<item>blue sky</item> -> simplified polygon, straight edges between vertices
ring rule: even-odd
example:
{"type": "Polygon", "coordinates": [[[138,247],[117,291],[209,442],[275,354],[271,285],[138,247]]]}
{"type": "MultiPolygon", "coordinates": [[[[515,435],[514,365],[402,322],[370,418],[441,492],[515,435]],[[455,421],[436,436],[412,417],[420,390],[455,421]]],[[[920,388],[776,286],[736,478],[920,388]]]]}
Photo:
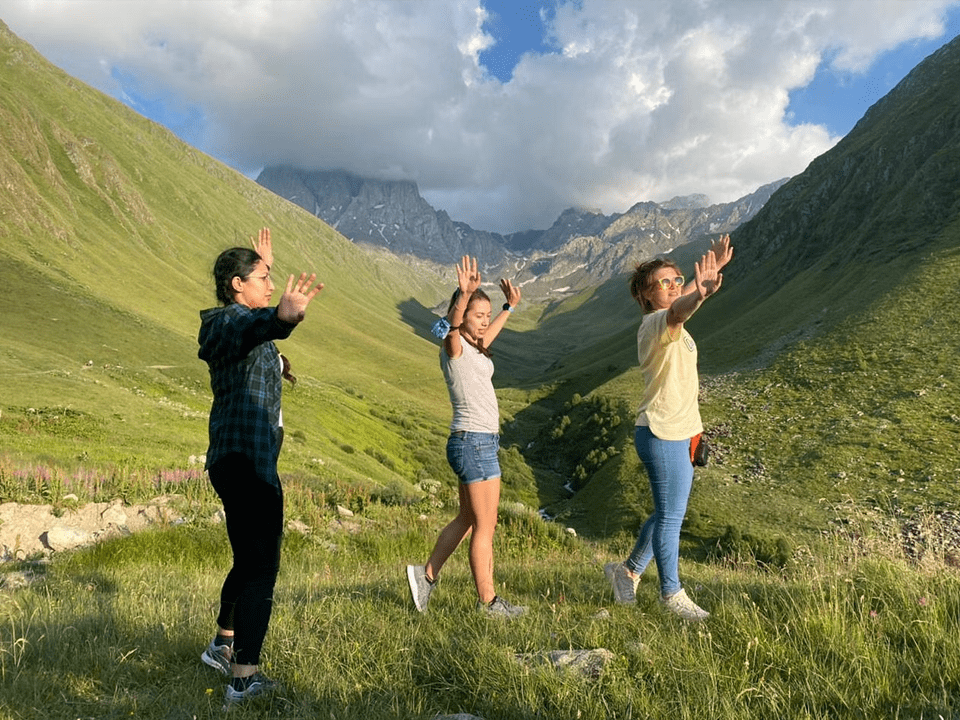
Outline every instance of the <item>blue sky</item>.
{"type": "MultiPolygon", "coordinates": [[[[810,84],[791,91],[787,114],[791,124],[812,123],[822,125],[833,135],[842,136],[849,132],[869,107],[891,90],[909,71],[948,40],[960,34],[960,3],[946,8],[943,35],[932,39],[908,40],[876,56],[866,69],[858,71],[840,69],[832,65],[838,54],[837,50],[826,51],[810,84]]],[[[561,50],[548,37],[548,23],[556,14],[557,2],[514,0],[485,0],[484,5],[491,15],[482,27],[494,40],[494,44],[479,54],[479,62],[502,83],[510,82],[515,67],[524,53],[541,54],[557,53],[561,50]]]]}
{"type": "Polygon", "coordinates": [[[861,116],[921,60],[960,33],[960,0],[322,0],[150,0],[0,0],[0,19],[56,65],[169,128],[188,143],[253,177],[266,165],[289,164],[306,169],[345,169],[369,177],[415,180],[430,204],[479,229],[507,232],[548,226],[567,206],[621,213],[637,202],[703,192],[714,202],[731,202],[767,183],[798,173],[847,133],[861,116]]]}
{"type": "Polygon", "coordinates": [[[502,83],[507,83],[512,79],[513,71],[523,54],[528,53],[541,54],[558,53],[561,49],[549,41],[547,22],[555,16],[556,3],[530,2],[503,0],[486,0],[483,4],[489,14],[482,29],[492,37],[493,44],[478,54],[480,64],[502,83]]]}
{"type": "Polygon", "coordinates": [[[934,39],[908,41],[878,56],[864,72],[841,71],[830,65],[834,53],[827,53],[810,84],[791,93],[788,114],[794,124],[803,122],[822,124],[833,134],[841,136],[849,132],[870,106],[883,97],[918,64],[946,42],[960,34],[960,4],[947,9],[944,36],[934,39]]]}

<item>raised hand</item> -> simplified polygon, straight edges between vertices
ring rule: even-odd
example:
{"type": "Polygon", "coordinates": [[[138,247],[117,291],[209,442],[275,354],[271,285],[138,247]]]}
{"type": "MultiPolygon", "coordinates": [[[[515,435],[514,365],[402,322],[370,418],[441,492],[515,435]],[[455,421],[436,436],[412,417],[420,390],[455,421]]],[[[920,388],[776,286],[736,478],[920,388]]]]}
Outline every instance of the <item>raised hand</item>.
{"type": "Polygon", "coordinates": [[[718,261],[715,255],[712,251],[703,255],[700,261],[695,264],[695,281],[697,290],[701,298],[705,299],[713,294],[720,288],[722,281],[722,275],[719,271],[718,261]]]}
{"type": "Polygon", "coordinates": [[[465,255],[462,259],[461,263],[457,265],[457,271],[458,285],[460,292],[468,297],[481,286],[481,276],[478,267],[477,259],[465,255]]]}
{"type": "Polygon", "coordinates": [[[730,243],[729,233],[717,239],[712,242],[710,252],[714,255],[717,270],[722,269],[725,265],[729,263],[733,256],[733,249],[730,243]]]}
{"type": "Polygon", "coordinates": [[[511,281],[508,279],[500,279],[500,287],[508,304],[512,307],[516,307],[519,303],[521,298],[521,293],[519,288],[512,285],[511,281]]]}
{"type": "Polygon", "coordinates": [[[266,266],[268,271],[272,268],[273,262],[273,254],[269,228],[264,227],[259,232],[258,239],[251,238],[253,248],[260,256],[266,266]]]}
{"type": "Polygon", "coordinates": [[[315,287],[311,288],[316,279],[316,274],[311,274],[308,279],[307,273],[302,273],[294,285],[294,275],[289,275],[285,290],[277,306],[277,315],[279,319],[287,323],[296,324],[304,320],[306,308],[312,300],[324,287],[323,283],[318,283],[315,287]]]}

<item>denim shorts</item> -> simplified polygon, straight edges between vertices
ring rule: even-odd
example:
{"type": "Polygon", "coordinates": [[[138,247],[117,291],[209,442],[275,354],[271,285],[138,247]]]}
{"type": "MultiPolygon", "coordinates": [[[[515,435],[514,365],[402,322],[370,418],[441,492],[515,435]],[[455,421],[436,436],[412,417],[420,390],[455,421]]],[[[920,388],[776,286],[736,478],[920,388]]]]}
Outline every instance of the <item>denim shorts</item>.
{"type": "Polygon", "coordinates": [[[470,432],[466,431],[454,431],[449,437],[446,450],[448,462],[462,485],[501,477],[501,472],[498,460],[499,434],[470,432]]]}

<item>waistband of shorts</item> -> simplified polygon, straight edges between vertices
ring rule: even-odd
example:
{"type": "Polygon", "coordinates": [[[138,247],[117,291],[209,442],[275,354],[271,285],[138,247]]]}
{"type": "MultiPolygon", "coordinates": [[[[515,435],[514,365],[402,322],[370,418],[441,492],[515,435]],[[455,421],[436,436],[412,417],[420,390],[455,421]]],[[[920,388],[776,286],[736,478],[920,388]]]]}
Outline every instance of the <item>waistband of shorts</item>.
{"type": "Polygon", "coordinates": [[[499,433],[495,433],[471,431],[456,430],[458,431],[450,431],[449,438],[463,439],[468,436],[481,436],[499,438],[499,433]]]}

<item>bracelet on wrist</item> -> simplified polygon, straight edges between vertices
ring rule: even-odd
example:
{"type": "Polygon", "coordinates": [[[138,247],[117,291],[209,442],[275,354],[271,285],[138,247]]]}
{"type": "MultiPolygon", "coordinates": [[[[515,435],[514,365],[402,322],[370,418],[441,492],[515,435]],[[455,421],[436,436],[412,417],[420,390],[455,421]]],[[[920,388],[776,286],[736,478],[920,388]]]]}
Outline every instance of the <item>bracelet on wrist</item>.
{"type": "Polygon", "coordinates": [[[506,311],[512,313],[514,309],[509,303],[504,303],[501,310],[506,311]]]}

